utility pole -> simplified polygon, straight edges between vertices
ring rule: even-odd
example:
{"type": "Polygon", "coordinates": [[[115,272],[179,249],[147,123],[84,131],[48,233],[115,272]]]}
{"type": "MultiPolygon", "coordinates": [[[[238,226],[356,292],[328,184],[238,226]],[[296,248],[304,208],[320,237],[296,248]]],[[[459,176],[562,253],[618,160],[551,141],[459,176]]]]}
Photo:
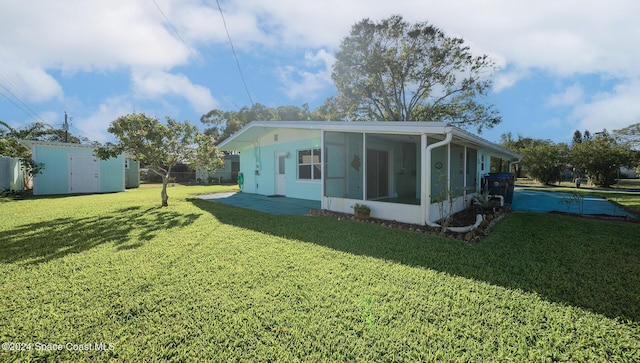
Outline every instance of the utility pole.
{"type": "Polygon", "coordinates": [[[63,126],[63,130],[65,131],[65,135],[64,142],[67,143],[68,141],[68,131],[69,127],[68,122],[68,117],[66,111],[64,112],[65,116],[65,120],[63,126]]]}

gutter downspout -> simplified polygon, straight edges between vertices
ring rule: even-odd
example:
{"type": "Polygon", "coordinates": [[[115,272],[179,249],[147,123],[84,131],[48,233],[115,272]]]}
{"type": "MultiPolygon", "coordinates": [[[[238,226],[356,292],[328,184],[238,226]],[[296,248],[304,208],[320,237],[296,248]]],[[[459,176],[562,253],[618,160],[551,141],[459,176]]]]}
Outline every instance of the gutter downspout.
{"type": "MultiPolygon", "coordinates": [[[[426,148],[426,154],[427,164],[430,169],[431,162],[431,153],[433,149],[442,146],[450,144],[452,137],[452,128],[448,127],[445,131],[447,134],[444,140],[434,144],[430,145],[426,148]]],[[[479,213],[476,217],[476,221],[473,225],[462,227],[447,227],[447,230],[458,233],[465,233],[470,231],[479,227],[483,220],[483,216],[479,213]]],[[[427,208],[426,219],[425,221],[428,226],[436,228],[442,228],[442,226],[432,221],[431,223],[429,214],[430,206],[430,194],[429,196],[429,203],[427,208]]],[[[431,178],[430,174],[426,181],[427,190],[430,192],[431,188],[431,178]]],[[[450,185],[450,149],[448,155],[448,159],[449,163],[448,168],[448,185],[450,185]]]]}
{"type": "MultiPolygon", "coordinates": [[[[517,161],[511,162],[509,164],[509,172],[511,172],[511,170],[512,166],[520,163],[522,159],[522,157],[520,157],[517,161]]],[[[517,175],[516,176],[517,178],[517,175]]]]}
{"type": "Polygon", "coordinates": [[[436,223],[430,221],[431,193],[431,163],[432,156],[431,154],[433,149],[442,146],[449,144],[452,140],[453,135],[452,130],[454,129],[450,126],[447,126],[445,129],[446,136],[444,140],[427,146],[425,153],[426,164],[425,167],[425,171],[426,172],[422,174],[426,176],[423,185],[425,186],[423,196],[424,194],[423,200],[425,208],[425,213],[423,213],[423,222],[428,226],[437,228],[441,226],[436,223]],[[426,173],[427,169],[430,173],[426,173]]]}

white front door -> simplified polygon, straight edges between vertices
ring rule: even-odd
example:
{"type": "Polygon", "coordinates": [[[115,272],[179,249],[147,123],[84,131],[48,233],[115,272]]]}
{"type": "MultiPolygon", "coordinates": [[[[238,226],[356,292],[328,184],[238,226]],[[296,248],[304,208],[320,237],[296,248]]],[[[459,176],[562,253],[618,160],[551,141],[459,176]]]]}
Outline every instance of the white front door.
{"type": "Polygon", "coordinates": [[[97,193],[99,190],[99,163],[97,157],[90,155],[69,155],[69,193],[97,193]]]}
{"type": "Polygon", "coordinates": [[[285,196],[286,176],[285,171],[285,167],[286,153],[282,152],[278,152],[280,153],[276,153],[275,168],[275,194],[278,195],[285,196]]]}

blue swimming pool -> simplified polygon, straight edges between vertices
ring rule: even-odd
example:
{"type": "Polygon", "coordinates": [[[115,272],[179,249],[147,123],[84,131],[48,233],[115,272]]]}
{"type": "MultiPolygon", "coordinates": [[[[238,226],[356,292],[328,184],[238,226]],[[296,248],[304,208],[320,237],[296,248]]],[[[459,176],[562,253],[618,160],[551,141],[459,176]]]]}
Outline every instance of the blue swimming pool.
{"type": "MultiPolygon", "coordinates": [[[[569,198],[573,195],[569,193],[550,192],[522,189],[515,189],[513,201],[511,206],[513,210],[520,211],[543,212],[559,211],[560,212],[581,213],[578,206],[575,202],[567,210],[567,204],[561,201],[565,197],[569,198]]],[[[599,214],[635,218],[637,217],[627,212],[615,204],[597,196],[585,195],[582,214],[599,214]]]]}

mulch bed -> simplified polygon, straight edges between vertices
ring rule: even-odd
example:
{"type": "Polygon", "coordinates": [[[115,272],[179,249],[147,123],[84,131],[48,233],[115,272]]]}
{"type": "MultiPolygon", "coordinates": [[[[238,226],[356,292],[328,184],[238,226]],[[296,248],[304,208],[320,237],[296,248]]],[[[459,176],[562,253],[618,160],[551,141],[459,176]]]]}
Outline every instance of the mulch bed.
{"type": "MultiPolygon", "coordinates": [[[[339,213],[326,210],[321,210],[311,209],[307,215],[314,216],[323,216],[356,221],[362,223],[378,225],[382,227],[406,230],[417,233],[430,234],[461,240],[471,243],[476,242],[489,234],[491,230],[511,209],[507,207],[491,207],[489,208],[480,210],[476,208],[470,208],[457,213],[452,216],[449,226],[454,227],[460,227],[469,226],[475,224],[477,214],[482,214],[484,219],[478,228],[466,233],[459,233],[448,231],[443,233],[440,228],[435,228],[424,225],[418,225],[373,218],[366,220],[361,220],[357,219],[351,214],[339,213]]],[[[590,219],[595,219],[611,221],[619,221],[640,224],[640,219],[634,218],[614,216],[602,214],[595,215],[579,214],[564,212],[552,211],[551,214],[567,215],[572,216],[590,219]]]]}
{"type": "Polygon", "coordinates": [[[475,224],[477,214],[483,214],[484,219],[478,228],[466,233],[459,233],[448,231],[443,233],[440,228],[435,228],[424,225],[418,225],[373,218],[366,220],[361,220],[357,219],[351,214],[339,213],[326,210],[321,210],[311,209],[307,215],[314,216],[323,216],[356,221],[361,223],[365,223],[377,225],[388,228],[394,228],[418,233],[438,235],[444,237],[452,238],[465,241],[470,243],[479,241],[483,237],[488,235],[495,224],[501,220],[511,209],[505,208],[500,208],[496,207],[483,210],[479,210],[472,208],[454,214],[451,219],[449,226],[454,227],[462,227],[475,224]]]}

